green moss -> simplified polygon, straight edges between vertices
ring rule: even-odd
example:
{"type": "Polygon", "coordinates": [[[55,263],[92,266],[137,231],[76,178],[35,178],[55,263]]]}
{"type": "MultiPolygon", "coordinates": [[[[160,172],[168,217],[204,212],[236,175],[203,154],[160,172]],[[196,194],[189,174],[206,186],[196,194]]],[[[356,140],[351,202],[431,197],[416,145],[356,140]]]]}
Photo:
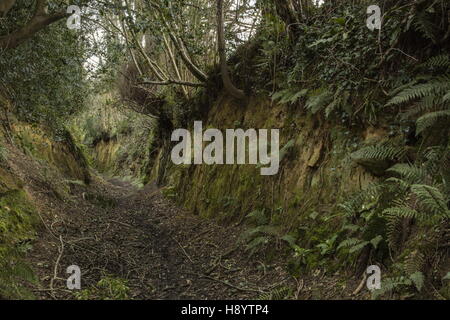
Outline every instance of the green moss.
{"type": "Polygon", "coordinates": [[[30,247],[30,243],[35,237],[35,230],[38,220],[33,207],[29,202],[25,192],[21,190],[13,190],[3,194],[0,198],[0,296],[7,298],[33,298],[32,294],[22,285],[24,281],[33,282],[37,281],[32,271],[23,260],[23,255],[30,247]]]}
{"type": "Polygon", "coordinates": [[[44,127],[33,126],[25,123],[18,123],[14,125],[16,144],[21,147],[23,151],[36,159],[45,161],[52,166],[68,177],[89,183],[90,177],[88,162],[80,148],[76,144],[70,132],[65,129],[61,129],[56,133],[44,127]]]}
{"type": "MultiPolygon", "coordinates": [[[[262,208],[266,209],[268,218],[267,227],[278,230],[276,237],[280,238],[287,234],[293,234],[297,244],[301,244],[289,264],[291,271],[297,274],[319,268],[334,272],[350,260],[347,256],[340,256],[336,249],[338,243],[343,240],[339,231],[342,221],[336,209],[337,204],[348,194],[361,189],[374,180],[372,176],[350,161],[347,156],[361,145],[362,130],[350,130],[337,124],[325,124],[317,117],[303,114],[300,110],[272,104],[266,97],[252,97],[246,107],[241,106],[226,97],[222,96],[211,107],[204,128],[217,128],[223,130],[229,128],[280,128],[280,147],[286,146],[292,140],[292,147],[285,153],[280,165],[280,172],[275,176],[261,176],[259,167],[250,165],[204,165],[176,166],[172,164],[162,164],[159,157],[154,168],[164,165],[168,167],[164,181],[167,185],[165,194],[193,213],[208,218],[227,223],[243,221],[253,228],[254,224],[245,217],[250,213],[262,208]]],[[[267,250],[265,256],[270,257],[281,252],[267,250]]]]}

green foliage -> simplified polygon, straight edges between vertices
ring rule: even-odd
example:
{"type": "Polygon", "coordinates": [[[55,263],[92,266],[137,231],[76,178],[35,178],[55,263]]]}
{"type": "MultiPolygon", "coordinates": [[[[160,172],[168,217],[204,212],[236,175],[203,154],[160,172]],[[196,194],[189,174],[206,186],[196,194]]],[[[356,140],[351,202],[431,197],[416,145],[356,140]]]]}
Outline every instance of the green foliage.
{"type": "Polygon", "coordinates": [[[11,98],[15,106],[15,112],[21,120],[32,122],[44,122],[55,127],[84,106],[84,100],[87,95],[87,89],[85,81],[86,74],[83,68],[83,53],[78,43],[77,35],[69,31],[65,25],[52,26],[46,31],[41,33],[15,50],[6,51],[0,55],[0,69],[9,71],[3,73],[0,84],[11,87],[13,92],[11,98]]]}
{"type": "Polygon", "coordinates": [[[383,239],[381,235],[377,235],[377,236],[369,241],[365,241],[355,238],[353,238],[347,239],[341,242],[337,248],[337,250],[343,249],[347,249],[350,254],[358,252],[368,245],[370,245],[376,250],[378,246],[378,245],[383,239]]]}
{"type": "Polygon", "coordinates": [[[268,217],[265,213],[265,209],[261,209],[263,210],[255,210],[250,213],[246,216],[251,221],[257,224],[258,225],[263,225],[268,223],[268,217]]]}
{"type": "MultiPolygon", "coordinates": [[[[410,291],[413,285],[419,293],[424,288],[429,273],[425,273],[427,264],[439,255],[439,250],[432,244],[444,240],[445,235],[440,232],[450,217],[448,185],[448,173],[450,166],[448,162],[448,147],[439,146],[421,150],[417,156],[417,164],[403,163],[397,163],[385,172],[391,176],[355,194],[339,206],[343,211],[345,219],[341,229],[347,236],[339,245],[338,250],[347,249],[349,254],[360,252],[362,248],[372,245],[371,252],[381,260],[388,259],[394,259],[401,268],[395,273],[400,275],[382,280],[382,289],[373,293],[375,298],[394,292],[410,291]],[[415,232],[411,233],[411,226],[414,221],[415,232]],[[385,244],[389,250],[384,250],[385,244]]],[[[389,149],[388,153],[371,149],[363,154],[372,158],[381,159],[389,158],[399,162],[399,153],[389,149]]]]}
{"type": "MultiPolygon", "coordinates": [[[[349,122],[361,120],[372,122],[386,114],[387,109],[381,106],[397,107],[415,99],[420,99],[447,88],[448,72],[449,57],[445,50],[420,50],[434,46],[445,47],[441,39],[448,36],[447,14],[450,5],[447,1],[419,1],[412,10],[413,4],[406,1],[390,2],[384,4],[383,33],[369,32],[365,24],[361,22],[365,17],[367,6],[365,2],[345,1],[326,3],[308,12],[309,20],[299,15],[297,23],[280,28],[279,10],[271,12],[265,8],[266,14],[258,36],[260,51],[255,60],[255,66],[260,79],[264,80],[261,84],[272,93],[273,100],[282,103],[300,105],[299,101],[309,93],[305,108],[313,113],[324,112],[327,117],[334,115],[343,122],[349,122]],[[385,93],[390,90],[394,91],[408,83],[405,89],[388,102],[385,93]],[[279,36],[282,29],[287,30],[288,37],[279,36]],[[418,67],[415,61],[425,61],[430,59],[418,67]],[[411,57],[404,52],[414,52],[411,57]],[[421,76],[417,74],[417,70],[422,70],[421,76]],[[388,76],[384,74],[389,69],[388,76]]],[[[391,108],[387,111],[395,115],[396,109],[391,108]]]]}
{"type": "Polygon", "coordinates": [[[424,274],[422,272],[418,271],[407,276],[389,277],[382,279],[381,289],[375,290],[372,293],[372,298],[376,299],[386,295],[387,294],[391,294],[395,292],[400,292],[409,291],[413,288],[420,292],[423,288],[425,280],[424,274]]]}
{"type": "Polygon", "coordinates": [[[258,300],[284,300],[289,299],[292,295],[292,289],[287,287],[280,287],[269,292],[261,295],[258,298],[258,300]]]}
{"type": "Polygon", "coordinates": [[[421,84],[417,84],[405,89],[398,94],[387,103],[386,106],[398,105],[407,103],[425,97],[442,94],[447,92],[450,88],[450,79],[447,77],[441,77],[443,78],[434,79],[426,83],[421,84]]]}
{"type": "Polygon", "coordinates": [[[422,272],[418,271],[410,275],[410,278],[417,289],[419,291],[421,291],[423,287],[425,279],[424,275],[422,272]]]}
{"type": "Polygon", "coordinates": [[[417,127],[416,131],[417,135],[421,134],[422,133],[426,130],[431,128],[434,127],[440,123],[443,125],[444,129],[446,129],[450,119],[450,108],[449,110],[445,110],[433,112],[428,113],[419,118],[416,123],[417,127]]]}
{"type": "Polygon", "coordinates": [[[331,102],[333,97],[332,95],[328,90],[324,89],[321,89],[314,91],[307,101],[305,107],[308,110],[313,114],[317,113],[317,112],[322,110],[331,102]]]}
{"type": "Polygon", "coordinates": [[[295,141],[292,139],[291,138],[279,151],[279,161],[281,162],[292,150],[295,144],[295,141]]]}
{"type": "Polygon", "coordinates": [[[406,288],[407,288],[412,285],[412,281],[404,276],[400,276],[400,277],[389,278],[385,278],[382,280],[382,284],[381,289],[375,290],[372,293],[372,299],[376,299],[388,293],[390,293],[394,291],[395,290],[400,290],[406,288]]]}
{"type": "Polygon", "coordinates": [[[241,235],[241,239],[246,245],[246,250],[250,252],[250,256],[268,245],[276,240],[281,239],[292,243],[293,244],[295,243],[295,239],[287,235],[281,237],[279,228],[271,224],[271,219],[268,210],[264,209],[259,210],[255,210],[248,214],[246,217],[248,221],[252,226],[246,231],[241,235]]]}
{"type": "Polygon", "coordinates": [[[18,248],[6,249],[0,246],[0,296],[9,299],[33,299],[34,297],[32,293],[24,285],[25,283],[30,284],[37,284],[38,280],[34,272],[30,267],[23,259],[23,253],[18,250],[18,248]]]}
{"type": "Polygon", "coordinates": [[[0,146],[0,162],[5,162],[7,159],[7,149],[1,145],[0,146]]]}
{"type": "Polygon", "coordinates": [[[389,143],[383,143],[371,146],[365,147],[351,154],[352,159],[357,160],[399,160],[403,158],[406,152],[405,148],[400,146],[396,146],[389,143]]]}
{"type": "Polygon", "coordinates": [[[0,296],[7,298],[32,298],[32,295],[23,284],[26,283],[36,283],[37,280],[33,272],[30,268],[23,260],[23,255],[30,247],[30,241],[35,235],[34,228],[37,222],[34,210],[28,203],[25,193],[21,191],[11,191],[0,196],[0,296]]]}
{"type": "Polygon", "coordinates": [[[292,89],[285,89],[287,90],[282,90],[277,92],[272,95],[272,100],[281,104],[288,104],[286,103],[292,104],[296,103],[300,98],[305,97],[309,90],[305,89],[298,89],[300,90],[292,89]]]}
{"type": "Polygon", "coordinates": [[[406,180],[409,183],[414,183],[422,181],[426,176],[426,171],[422,168],[409,164],[404,163],[400,163],[393,166],[389,169],[387,170],[388,172],[401,177],[401,178],[406,180]]]}
{"type": "Polygon", "coordinates": [[[320,253],[322,256],[333,253],[334,251],[336,241],[338,237],[337,233],[336,235],[335,233],[332,237],[317,245],[316,246],[319,250],[320,248],[320,253]]]}
{"type": "Polygon", "coordinates": [[[441,54],[430,58],[427,62],[424,63],[424,67],[425,66],[432,69],[445,69],[450,67],[450,55],[448,54],[441,54]]]}
{"type": "Polygon", "coordinates": [[[418,75],[415,80],[405,87],[398,91],[394,97],[388,102],[386,106],[410,105],[407,111],[402,114],[405,119],[412,118],[416,120],[416,134],[419,135],[429,131],[430,133],[434,129],[438,129],[441,135],[448,136],[447,126],[450,115],[449,107],[450,89],[450,76],[448,73],[448,67],[450,64],[450,56],[446,54],[444,55],[438,55],[433,57],[418,67],[422,75],[418,75]],[[429,76],[430,71],[440,76],[429,76]]]}
{"type": "Polygon", "coordinates": [[[130,289],[128,286],[127,281],[122,279],[109,276],[103,276],[96,285],[88,289],[83,290],[75,293],[75,297],[79,300],[125,300],[129,299],[129,293],[130,289]]]}
{"type": "Polygon", "coordinates": [[[448,201],[438,188],[433,186],[427,185],[422,185],[415,184],[411,186],[411,192],[417,196],[417,200],[422,206],[422,208],[433,214],[439,215],[443,217],[450,217],[450,213],[447,205],[447,201],[448,201]]]}
{"type": "MultiPolygon", "coordinates": [[[[341,209],[345,216],[350,218],[353,217],[358,216],[362,213],[372,210],[377,204],[379,199],[379,195],[384,186],[378,182],[371,184],[363,190],[355,193],[337,206],[341,209]]],[[[349,227],[346,224],[345,227],[349,227]]],[[[352,230],[354,227],[352,224],[352,230]]]]}

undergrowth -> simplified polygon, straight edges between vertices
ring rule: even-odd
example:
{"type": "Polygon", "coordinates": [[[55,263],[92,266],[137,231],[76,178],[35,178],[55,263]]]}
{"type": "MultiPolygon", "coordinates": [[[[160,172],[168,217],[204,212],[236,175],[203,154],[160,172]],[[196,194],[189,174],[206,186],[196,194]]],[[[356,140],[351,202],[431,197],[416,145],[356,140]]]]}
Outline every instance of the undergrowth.
{"type": "Polygon", "coordinates": [[[359,277],[368,265],[376,264],[381,266],[384,272],[382,289],[372,292],[373,298],[418,297],[450,298],[448,273],[450,229],[450,150],[448,126],[450,118],[450,71],[448,1],[399,1],[397,5],[386,8],[382,32],[369,32],[360,17],[365,5],[351,5],[344,0],[341,5],[333,3],[333,10],[325,5],[312,17],[289,30],[275,15],[267,14],[265,27],[254,41],[260,49],[253,56],[253,87],[271,95],[274,103],[291,108],[299,108],[317,118],[354,128],[380,124],[395,128],[384,141],[366,145],[351,154],[349,158],[354,164],[361,165],[379,178],[377,182],[341,201],[332,211],[325,215],[312,211],[302,213],[308,226],[286,233],[283,224],[274,224],[265,208],[253,211],[246,218],[252,227],[243,237],[251,254],[262,248],[269,248],[283,240],[291,250],[290,271],[296,274],[320,267],[330,272],[352,268],[359,277]]]}

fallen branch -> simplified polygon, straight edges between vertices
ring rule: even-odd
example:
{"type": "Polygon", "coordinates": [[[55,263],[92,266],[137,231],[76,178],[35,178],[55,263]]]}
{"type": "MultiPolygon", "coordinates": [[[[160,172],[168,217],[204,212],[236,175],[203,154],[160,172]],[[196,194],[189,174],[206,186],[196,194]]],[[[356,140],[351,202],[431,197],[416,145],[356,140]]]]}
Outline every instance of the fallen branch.
{"type": "Polygon", "coordinates": [[[265,292],[259,289],[245,288],[236,286],[230,283],[213,277],[206,275],[197,275],[200,276],[202,278],[204,278],[221,283],[237,290],[243,291],[254,292],[258,293],[260,294],[265,292]]]}
{"type": "Polygon", "coordinates": [[[173,85],[178,85],[194,87],[206,87],[206,84],[202,83],[197,83],[185,81],[169,79],[170,80],[162,81],[147,81],[141,82],[138,84],[153,85],[158,85],[162,86],[173,85]]]}
{"type": "Polygon", "coordinates": [[[358,294],[363,288],[366,282],[367,278],[367,274],[364,272],[362,281],[361,281],[359,285],[356,289],[352,294],[354,296],[358,294]]]}
{"type": "Polygon", "coordinates": [[[61,235],[60,234],[59,238],[61,245],[58,249],[59,250],[59,254],[55,263],[54,272],[53,278],[50,281],[50,289],[48,289],[52,292],[50,293],[53,298],[55,298],[54,293],[54,286],[53,288],[54,280],[56,280],[58,278],[57,276],[59,264],[63,254],[64,248],[64,243],[61,235]]]}

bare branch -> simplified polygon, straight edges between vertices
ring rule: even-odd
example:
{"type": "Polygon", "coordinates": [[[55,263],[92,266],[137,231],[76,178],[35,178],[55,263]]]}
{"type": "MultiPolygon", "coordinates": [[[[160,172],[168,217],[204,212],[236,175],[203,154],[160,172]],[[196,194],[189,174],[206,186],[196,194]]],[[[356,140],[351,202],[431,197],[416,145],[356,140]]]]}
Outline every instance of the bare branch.
{"type": "Polygon", "coordinates": [[[168,85],[178,85],[194,87],[206,87],[206,84],[202,83],[195,83],[186,81],[176,80],[168,79],[170,80],[162,81],[145,81],[138,83],[140,84],[155,85],[159,85],[163,86],[168,85]]]}

